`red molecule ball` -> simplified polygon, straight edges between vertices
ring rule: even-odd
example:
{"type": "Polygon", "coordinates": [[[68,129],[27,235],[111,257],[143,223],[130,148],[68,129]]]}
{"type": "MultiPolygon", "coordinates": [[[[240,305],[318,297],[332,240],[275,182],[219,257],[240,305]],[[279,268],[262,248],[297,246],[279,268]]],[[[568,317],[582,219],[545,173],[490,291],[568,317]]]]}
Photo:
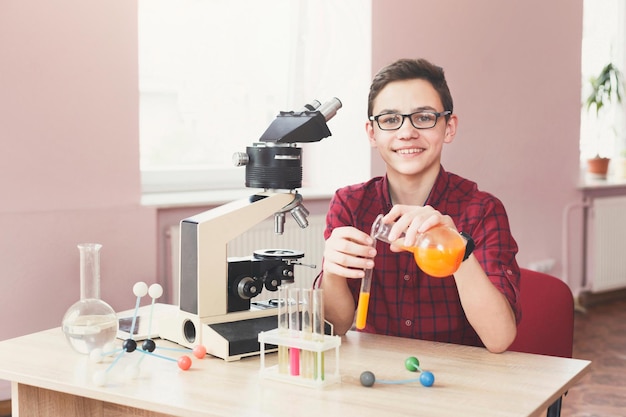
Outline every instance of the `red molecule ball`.
{"type": "Polygon", "coordinates": [[[177,362],[180,369],[185,371],[189,369],[191,366],[192,362],[190,358],[188,356],[184,355],[180,357],[177,362]]]}
{"type": "Polygon", "coordinates": [[[203,359],[206,355],[207,351],[206,347],[203,345],[198,345],[193,348],[193,353],[195,357],[199,359],[203,359]]]}

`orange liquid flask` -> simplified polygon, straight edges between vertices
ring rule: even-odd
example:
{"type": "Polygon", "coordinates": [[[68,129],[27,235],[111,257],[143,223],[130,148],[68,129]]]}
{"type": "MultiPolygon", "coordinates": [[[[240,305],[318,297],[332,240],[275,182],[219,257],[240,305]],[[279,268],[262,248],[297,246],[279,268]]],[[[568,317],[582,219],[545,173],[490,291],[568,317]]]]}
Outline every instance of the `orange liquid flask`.
{"type": "MultiPolygon", "coordinates": [[[[459,267],[464,257],[467,242],[458,232],[451,228],[446,226],[441,225],[432,228],[418,235],[417,242],[414,246],[408,247],[403,245],[404,238],[403,237],[395,241],[394,245],[413,253],[415,261],[422,271],[433,277],[441,278],[449,276],[455,273],[459,267]]],[[[377,239],[389,243],[388,234],[394,224],[382,224],[382,215],[379,215],[374,224],[376,231],[372,235],[377,239]]]]}
{"type": "Polygon", "coordinates": [[[416,262],[420,269],[429,275],[434,277],[441,278],[449,276],[455,273],[461,264],[465,251],[466,242],[464,238],[454,230],[445,226],[440,226],[432,228],[419,236],[416,246],[402,248],[413,253],[416,262]]]}

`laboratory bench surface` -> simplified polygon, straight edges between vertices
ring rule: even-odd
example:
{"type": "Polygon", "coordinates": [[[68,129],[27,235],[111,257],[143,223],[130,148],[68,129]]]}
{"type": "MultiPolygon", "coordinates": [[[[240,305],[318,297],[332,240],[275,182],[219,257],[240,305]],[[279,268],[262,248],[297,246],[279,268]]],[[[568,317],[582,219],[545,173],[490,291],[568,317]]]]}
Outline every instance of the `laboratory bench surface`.
{"type": "MultiPolygon", "coordinates": [[[[230,362],[209,356],[201,360],[194,358],[191,369],[182,372],[174,362],[136,352],[126,354],[107,372],[107,384],[99,387],[92,382],[94,373],[107,369],[113,358],[97,363],[71,349],[59,327],[25,336],[0,342],[0,379],[12,380],[13,416],[31,417],[46,416],[82,417],[99,416],[186,416],[354,416],[409,415],[449,416],[539,416],[589,370],[590,361],[511,352],[493,354],[481,348],[351,332],[342,338],[339,361],[340,382],[320,388],[310,387],[262,378],[258,356],[230,362]],[[372,371],[378,379],[399,380],[417,377],[403,367],[405,359],[411,356],[418,357],[422,369],[432,371],[436,381],[431,388],[415,383],[396,385],[376,384],[370,388],[362,386],[358,379],[364,370],[372,371]],[[141,371],[137,378],[126,377],[125,369],[139,361],[142,356],[141,371]]],[[[156,339],[157,353],[176,359],[184,354],[158,348],[175,345],[170,342],[156,339]]],[[[326,354],[326,369],[335,369],[335,354],[326,354]]],[[[277,363],[276,353],[266,355],[266,366],[277,363]]]]}

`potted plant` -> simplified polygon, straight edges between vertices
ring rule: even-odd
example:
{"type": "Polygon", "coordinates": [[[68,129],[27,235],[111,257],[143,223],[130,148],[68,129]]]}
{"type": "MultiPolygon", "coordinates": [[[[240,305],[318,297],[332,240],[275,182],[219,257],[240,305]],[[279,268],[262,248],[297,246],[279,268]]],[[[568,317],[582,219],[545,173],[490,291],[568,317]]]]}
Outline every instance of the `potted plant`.
{"type": "MultiPolygon", "coordinates": [[[[624,92],[624,80],[623,75],[619,68],[612,63],[608,63],[600,72],[597,76],[593,77],[589,80],[591,91],[585,102],[586,109],[590,112],[595,108],[595,116],[598,118],[606,112],[607,108],[614,104],[621,105],[624,92]]],[[[588,172],[598,177],[606,177],[607,172],[610,159],[606,157],[602,157],[598,152],[595,157],[588,160],[588,172]]]]}

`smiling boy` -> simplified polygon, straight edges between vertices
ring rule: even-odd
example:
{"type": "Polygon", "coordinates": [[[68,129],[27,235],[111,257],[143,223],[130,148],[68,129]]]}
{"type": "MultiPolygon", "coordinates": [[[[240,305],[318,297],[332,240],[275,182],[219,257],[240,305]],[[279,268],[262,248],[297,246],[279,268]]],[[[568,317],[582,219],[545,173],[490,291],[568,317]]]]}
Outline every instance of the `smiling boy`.
{"type": "Polygon", "coordinates": [[[360,284],[365,269],[373,268],[367,325],[363,331],[382,334],[486,347],[491,352],[504,352],[515,338],[517,323],[521,316],[519,297],[519,268],[516,262],[517,245],[511,234],[507,215],[502,202],[492,195],[478,189],[476,183],[444,170],[441,164],[443,145],[453,143],[459,119],[453,111],[453,101],[442,69],[423,59],[401,59],[382,69],[372,80],[368,101],[368,120],[365,127],[371,146],[377,149],[386,166],[386,175],[337,190],[331,202],[326,224],[323,272],[321,278],[327,320],[334,324],[336,334],[344,334],[353,325],[360,284]],[[418,234],[436,225],[446,225],[471,237],[476,245],[454,275],[441,279],[430,277],[418,268],[410,253],[380,242],[373,247],[369,233],[376,216],[382,213],[386,223],[396,222],[389,237],[392,241],[405,233],[404,246],[413,245],[418,234]]]}

